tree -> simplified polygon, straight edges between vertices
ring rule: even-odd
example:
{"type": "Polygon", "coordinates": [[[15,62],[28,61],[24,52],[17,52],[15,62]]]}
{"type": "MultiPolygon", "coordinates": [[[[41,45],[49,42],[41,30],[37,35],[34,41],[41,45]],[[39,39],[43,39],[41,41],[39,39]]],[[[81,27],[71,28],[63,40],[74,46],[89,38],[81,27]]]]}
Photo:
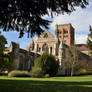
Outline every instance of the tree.
{"type": "Polygon", "coordinates": [[[55,58],[55,57],[46,53],[44,53],[44,54],[37,58],[34,62],[34,67],[36,68],[40,68],[45,76],[45,74],[49,74],[51,76],[55,76],[58,71],[58,67],[59,67],[58,63],[55,58]]]}
{"type": "Polygon", "coordinates": [[[21,34],[20,35],[21,38],[26,31],[28,33],[28,37],[31,36],[32,36],[36,33],[39,34],[44,31],[43,30],[42,27],[48,28],[48,25],[50,21],[47,20],[42,18],[42,16],[47,15],[53,16],[53,14],[57,14],[58,16],[58,14],[66,12],[66,13],[70,13],[75,10],[76,5],[77,6],[81,6],[79,7],[85,8],[88,4],[88,0],[0,0],[0,28],[1,28],[5,31],[13,30],[14,32],[15,30],[17,31],[21,34]]]}
{"type": "Polygon", "coordinates": [[[87,70],[88,66],[87,67],[88,61],[88,60],[86,56],[88,56],[84,54],[78,50],[76,46],[72,45],[74,46],[71,46],[65,49],[65,60],[64,58],[65,62],[64,60],[64,66],[66,71],[66,75],[69,76],[69,75],[73,76],[74,74],[79,73],[79,71],[83,69],[87,70]]]}
{"type": "Polygon", "coordinates": [[[85,58],[81,60],[79,59],[78,58],[78,62],[75,62],[74,71],[75,76],[76,74],[81,72],[81,70],[86,70],[86,72],[88,68],[87,63],[88,61],[85,60],[85,58]]]}
{"type": "Polygon", "coordinates": [[[90,53],[92,57],[92,27],[90,25],[90,31],[89,29],[90,33],[88,34],[87,45],[87,46],[90,52],[90,53]]]}
{"type": "Polygon", "coordinates": [[[0,54],[1,56],[5,48],[5,44],[7,44],[7,42],[4,36],[0,34],[0,54]]]}
{"type": "Polygon", "coordinates": [[[13,61],[14,55],[11,51],[11,53],[6,54],[2,54],[4,55],[0,57],[0,70],[1,72],[7,70],[9,71],[12,70],[13,66],[13,61]]]}
{"type": "Polygon", "coordinates": [[[75,45],[71,46],[65,49],[65,59],[63,60],[65,60],[64,64],[67,74],[67,75],[71,75],[71,77],[74,73],[74,68],[78,59],[78,52],[75,46],[73,46],[75,45]]]}
{"type": "Polygon", "coordinates": [[[13,52],[7,53],[9,54],[4,54],[5,46],[5,44],[7,44],[6,38],[2,35],[0,35],[0,71],[3,71],[8,70],[12,67],[14,55],[13,52]]]}

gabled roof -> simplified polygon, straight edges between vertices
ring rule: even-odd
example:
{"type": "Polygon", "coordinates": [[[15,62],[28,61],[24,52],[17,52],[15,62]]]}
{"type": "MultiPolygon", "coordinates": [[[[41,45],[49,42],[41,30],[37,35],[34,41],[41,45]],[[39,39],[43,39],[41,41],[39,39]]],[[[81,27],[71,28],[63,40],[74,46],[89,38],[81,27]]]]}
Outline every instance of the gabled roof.
{"type": "Polygon", "coordinates": [[[76,44],[77,49],[81,51],[88,51],[88,47],[87,49],[86,44],[76,44]]]}
{"type": "Polygon", "coordinates": [[[47,38],[54,38],[54,34],[53,36],[47,29],[44,33],[43,31],[43,34],[40,35],[39,38],[45,38],[45,35],[47,35],[47,38]]]}

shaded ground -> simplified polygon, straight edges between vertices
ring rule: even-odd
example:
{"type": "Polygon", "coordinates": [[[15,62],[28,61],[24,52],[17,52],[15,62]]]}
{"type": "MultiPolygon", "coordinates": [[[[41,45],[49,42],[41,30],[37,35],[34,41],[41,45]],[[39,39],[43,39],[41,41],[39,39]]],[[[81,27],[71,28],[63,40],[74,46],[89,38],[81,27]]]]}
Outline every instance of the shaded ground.
{"type": "Polygon", "coordinates": [[[84,76],[80,77],[62,77],[46,78],[14,78],[0,77],[0,92],[92,92],[92,76],[84,76]]]}

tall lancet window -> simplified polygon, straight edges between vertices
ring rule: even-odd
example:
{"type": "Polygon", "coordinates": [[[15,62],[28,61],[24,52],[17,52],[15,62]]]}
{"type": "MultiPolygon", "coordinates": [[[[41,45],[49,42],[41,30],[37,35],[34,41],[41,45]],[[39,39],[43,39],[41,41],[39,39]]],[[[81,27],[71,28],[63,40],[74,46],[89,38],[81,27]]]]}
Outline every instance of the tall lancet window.
{"type": "Polygon", "coordinates": [[[48,38],[48,34],[46,32],[44,35],[44,38],[48,38]]]}
{"type": "Polygon", "coordinates": [[[45,43],[42,48],[43,53],[44,52],[47,52],[48,54],[48,45],[45,43]]]}

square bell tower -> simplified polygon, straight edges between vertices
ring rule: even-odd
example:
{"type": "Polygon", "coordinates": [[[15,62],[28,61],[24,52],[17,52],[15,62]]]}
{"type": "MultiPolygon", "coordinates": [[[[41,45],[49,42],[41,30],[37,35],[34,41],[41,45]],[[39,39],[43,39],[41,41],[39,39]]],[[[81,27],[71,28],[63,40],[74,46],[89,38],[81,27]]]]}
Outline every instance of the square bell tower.
{"type": "Polygon", "coordinates": [[[69,46],[74,45],[75,42],[73,41],[75,40],[74,37],[75,39],[74,30],[75,30],[72,26],[71,24],[66,24],[62,25],[56,25],[55,32],[55,36],[57,33],[57,36],[62,43],[62,40],[65,44],[69,46]]]}

